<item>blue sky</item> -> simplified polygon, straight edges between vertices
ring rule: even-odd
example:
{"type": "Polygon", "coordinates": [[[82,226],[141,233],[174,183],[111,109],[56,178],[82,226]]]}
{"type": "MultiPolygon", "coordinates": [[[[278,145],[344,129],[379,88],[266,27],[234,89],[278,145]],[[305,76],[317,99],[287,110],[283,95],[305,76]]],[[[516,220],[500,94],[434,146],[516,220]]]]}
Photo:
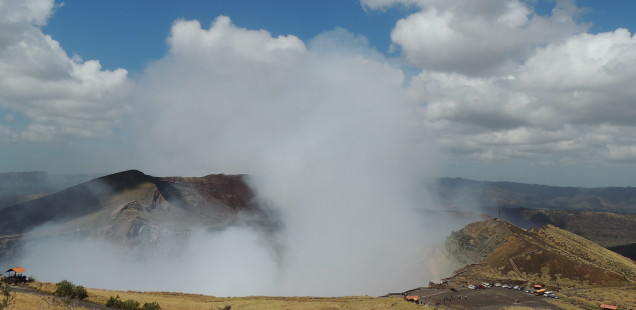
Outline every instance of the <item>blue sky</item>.
{"type": "Polygon", "coordinates": [[[0,127],[0,171],[107,172],[136,168],[155,174],[201,175],[216,172],[264,173],[279,163],[267,162],[284,149],[296,162],[294,170],[309,165],[300,154],[314,147],[305,142],[316,138],[324,149],[334,148],[349,156],[363,156],[376,145],[388,145],[405,138],[399,156],[420,148],[418,164],[436,167],[422,174],[575,186],[633,186],[636,161],[636,94],[632,89],[636,76],[628,69],[636,64],[635,22],[630,15],[636,8],[634,1],[405,0],[279,1],[106,1],[0,0],[0,127]],[[373,124],[389,124],[389,120],[369,112],[374,98],[385,98],[385,115],[403,115],[405,119],[385,128],[397,136],[378,136],[373,124]],[[367,141],[353,149],[342,149],[341,141],[326,139],[332,128],[323,124],[341,125],[352,133],[364,127],[354,141],[367,141]],[[355,106],[357,101],[369,101],[368,106],[355,106]],[[362,127],[350,128],[342,120],[362,127]]]}
{"type": "MultiPolygon", "coordinates": [[[[99,1],[65,0],[62,6],[58,8],[43,30],[61,42],[68,53],[80,55],[87,59],[98,59],[106,69],[125,68],[132,72],[141,71],[148,62],[161,58],[166,52],[165,40],[172,23],[178,19],[195,19],[207,25],[220,15],[230,16],[238,26],[253,29],[266,29],[274,35],[294,35],[306,41],[325,31],[340,27],[368,38],[372,46],[382,52],[388,52],[391,43],[390,34],[396,22],[415,9],[404,6],[395,6],[382,11],[365,10],[357,0],[302,1],[287,0],[267,1],[252,0],[186,1],[145,0],[131,1],[123,0],[99,1]]],[[[636,24],[632,14],[636,8],[636,2],[625,0],[599,1],[594,0],[581,0],[577,2],[584,10],[579,17],[579,21],[591,23],[591,32],[611,31],[620,27],[633,29],[636,24]]],[[[540,1],[532,4],[540,14],[550,12],[555,1],[540,1]]]]}
{"type": "Polygon", "coordinates": [[[134,71],[140,71],[150,61],[161,58],[166,52],[165,40],[174,21],[178,19],[195,19],[207,26],[219,15],[229,16],[238,26],[253,29],[265,29],[275,36],[292,34],[307,42],[320,33],[340,27],[365,36],[370,40],[373,47],[383,52],[387,51],[390,45],[390,31],[397,20],[412,9],[404,7],[397,7],[381,12],[364,10],[357,0],[301,1],[286,0],[278,1],[260,1],[256,0],[236,1],[151,1],[147,0],[133,1],[120,0],[108,1],[90,1],[66,0],[61,8],[56,9],[55,14],[43,30],[65,44],[66,52],[80,54],[87,59],[99,59],[105,68],[114,69],[121,67],[134,71]]]}

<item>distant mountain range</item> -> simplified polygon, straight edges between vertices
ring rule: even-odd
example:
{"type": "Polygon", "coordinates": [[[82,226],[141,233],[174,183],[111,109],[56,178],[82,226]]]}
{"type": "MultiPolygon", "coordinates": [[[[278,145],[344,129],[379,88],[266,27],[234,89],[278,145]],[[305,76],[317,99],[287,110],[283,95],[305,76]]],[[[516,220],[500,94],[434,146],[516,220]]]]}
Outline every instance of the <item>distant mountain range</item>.
{"type": "Polygon", "coordinates": [[[434,193],[438,193],[439,202],[452,208],[469,209],[484,208],[488,209],[507,208],[520,208],[588,211],[636,214],[636,187],[606,187],[598,188],[564,187],[508,182],[488,182],[457,178],[442,178],[430,189],[434,193]]]}

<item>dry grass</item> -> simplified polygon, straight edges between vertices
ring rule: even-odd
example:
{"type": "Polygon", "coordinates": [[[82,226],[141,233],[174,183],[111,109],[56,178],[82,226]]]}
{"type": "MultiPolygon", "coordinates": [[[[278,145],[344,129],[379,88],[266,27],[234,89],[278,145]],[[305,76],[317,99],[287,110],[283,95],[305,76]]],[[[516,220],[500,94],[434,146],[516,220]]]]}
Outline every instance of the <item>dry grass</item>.
{"type": "MultiPolygon", "coordinates": [[[[50,305],[52,296],[42,296],[33,294],[23,293],[15,293],[16,297],[14,306],[9,309],[30,310],[57,310],[68,309],[60,306],[56,307],[50,305]],[[48,303],[46,302],[48,297],[48,303]]],[[[89,310],[88,308],[82,307],[76,307],[72,309],[79,310],[89,310]]]]}
{"type": "MultiPolygon", "coordinates": [[[[163,309],[178,310],[215,310],[231,304],[232,310],[277,310],[282,309],[325,310],[331,309],[346,310],[363,310],[373,309],[378,310],[389,309],[393,310],[426,309],[425,307],[408,302],[400,297],[381,298],[366,296],[340,297],[276,297],[256,296],[231,298],[227,297],[217,297],[204,295],[166,292],[147,292],[117,291],[98,289],[87,289],[89,296],[86,300],[99,304],[104,305],[111,296],[118,296],[123,300],[132,299],[144,303],[157,302],[163,309]]],[[[30,287],[46,292],[55,292],[55,284],[51,283],[33,282],[30,287]]]]}
{"type": "Polygon", "coordinates": [[[35,282],[28,283],[27,286],[43,292],[50,293],[54,293],[56,289],[56,287],[55,283],[45,282],[33,281],[35,282]]]}
{"type": "Polygon", "coordinates": [[[308,310],[337,309],[345,310],[368,309],[420,309],[422,308],[412,303],[407,302],[401,298],[346,297],[330,298],[300,297],[269,297],[257,296],[233,298],[222,298],[210,296],[161,292],[122,292],[102,290],[89,290],[89,300],[102,304],[111,296],[119,295],[122,300],[133,299],[142,303],[155,301],[160,304],[163,309],[183,310],[196,309],[208,310],[221,308],[227,305],[231,305],[233,310],[250,309],[268,310],[289,309],[304,309],[308,310]]]}

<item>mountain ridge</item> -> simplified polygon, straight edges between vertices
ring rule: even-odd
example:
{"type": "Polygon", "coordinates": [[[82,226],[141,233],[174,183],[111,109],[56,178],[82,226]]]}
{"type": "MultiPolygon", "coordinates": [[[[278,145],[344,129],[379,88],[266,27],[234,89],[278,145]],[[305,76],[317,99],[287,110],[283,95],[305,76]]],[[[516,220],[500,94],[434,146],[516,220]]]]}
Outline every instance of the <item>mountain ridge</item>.
{"type": "Polygon", "coordinates": [[[150,252],[169,252],[178,248],[179,240],[187,237],[195,228],[218,230],[237,225],[252,225],[266,233],[277,225],[253,202],[254,194],[245,181],[243,175],[214,174],[201,177],[154,177],[135,170],[128,170],[95,179],[33,200],[0,209],[0,255],[16,255],[20,248],[42,239],[54,236],[82,236],[108,240],[120,246],[137,246],[151,247],[150,252]]]}

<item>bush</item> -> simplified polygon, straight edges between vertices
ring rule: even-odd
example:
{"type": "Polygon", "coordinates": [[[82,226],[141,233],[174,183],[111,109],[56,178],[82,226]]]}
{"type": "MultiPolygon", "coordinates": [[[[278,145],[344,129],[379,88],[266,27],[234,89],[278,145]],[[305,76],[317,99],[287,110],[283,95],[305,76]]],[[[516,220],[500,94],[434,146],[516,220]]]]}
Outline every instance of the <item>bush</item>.
{"type": "Polygon", "coordinates": [[[72,298],[83,299],[89,296],[86,290],[83,286],[77,286],[67,280],[63,280],[63,281],[56,283],[56,290],[54,293],[56,296],[69,298],[74,299],[72,298]]]}
{"type": "Polygon", "coordinates": [[[142,306],[141,310],[160,310],[161,308],[157,302],[154,302],[150,303],[144,303],[143,308],[142,306]]]}
{"type": "Polygon", "coordinates": [[[74,291],[75,297],[81,300],[89,296],[86,289],[82,286],[76,286],[74,289],[74,291]]]}
{"type": "Polygon", "coordinates": [[[117,297],[113,297],[111,296],[108,300],[105,305],[108,307],[112,308],[121,309],[121,301],[119,295],[115,296],[117,297]]]}
{"type": "Polygon", "coordinates": [[[110,308],[126,310],[160,310],[161,308],[157,302],[148,303],[144,303],[144,305],[139,309],[140,303],[134,300],[130,299],[122,301],[118,295],[115,297],[111,296],[108,300],[105,305],[110,308]]]}
{"type": "Polygon", "coordinates": [[[130,299],[128,299],[122,303],[122,305],[121,309],[126,310],[138,310],[139,308],[140,303],[134,300],[130,299]]]}
{"type": "Polygon", "coordinates": [[[56,296],[73,298],[74,292],[74,285],[70,282],[66,280],[63,280],[63,281],[56,283],[56,290],[54,293],[56,296]]]}

